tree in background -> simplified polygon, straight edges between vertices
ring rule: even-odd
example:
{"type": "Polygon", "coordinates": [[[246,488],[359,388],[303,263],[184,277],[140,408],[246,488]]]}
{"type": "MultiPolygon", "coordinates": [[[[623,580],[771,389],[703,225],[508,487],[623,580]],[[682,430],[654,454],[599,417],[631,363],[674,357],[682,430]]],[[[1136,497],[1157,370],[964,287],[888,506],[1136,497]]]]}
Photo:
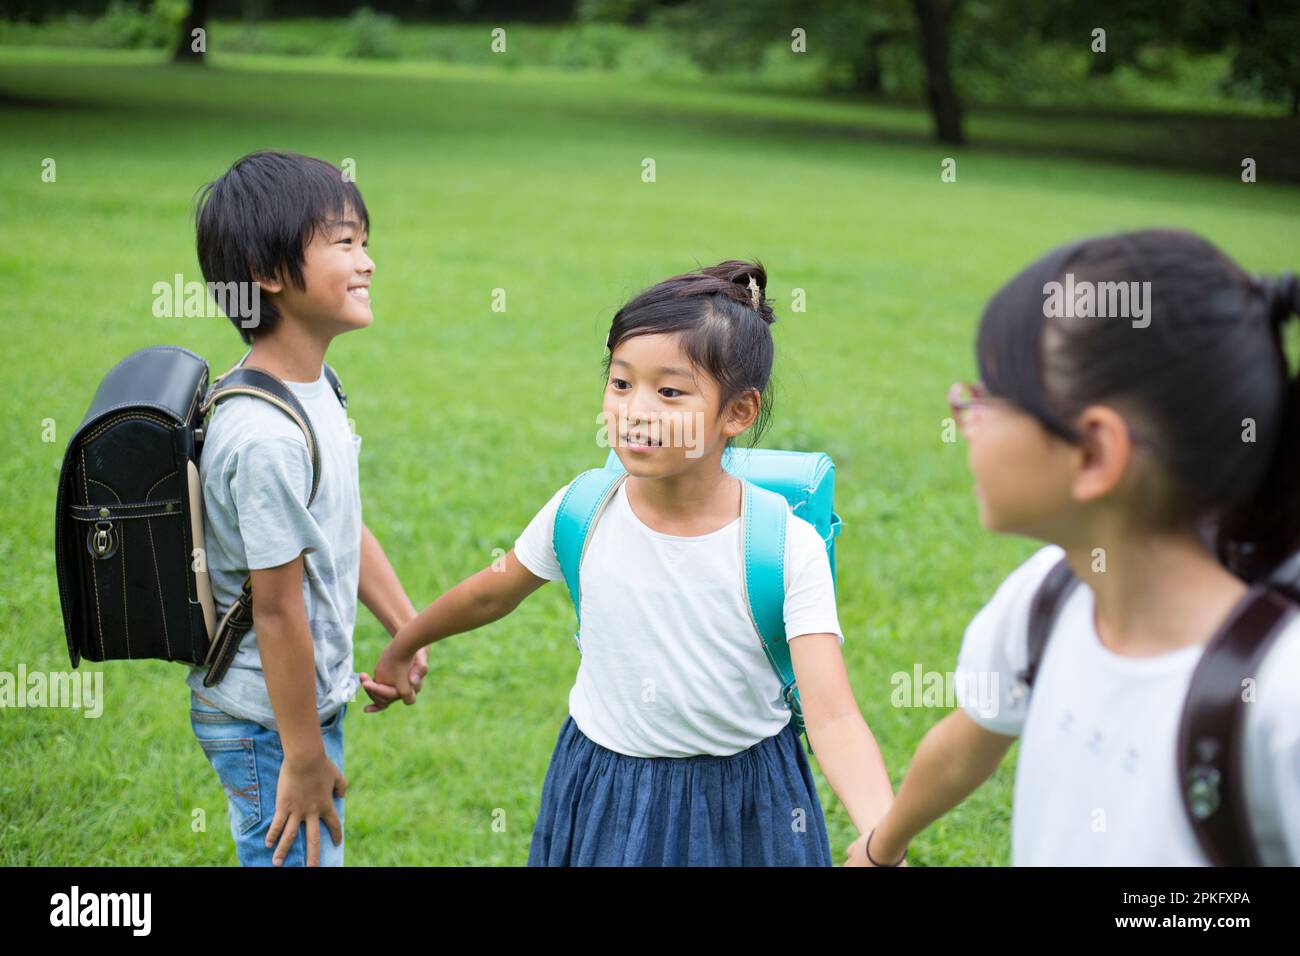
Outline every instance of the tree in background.
{"type": "Polygon", "coordinates": [[[954,12],[961,0],[913,0],[912,5],[925,66],[926,94],[937,140],[944,143],[959,145],[965,142],[963,129],[961,104],[956,92],[949,63],[949,34],[954,12]]]}
{"type": "Polygon", "coordinates": [[[1300,5],[1293,0],[1251,0],[1230,4],[1217,3],[1212,0],[1190,0],[1183,12],[1182,31],[1190,43],[1198,49],[1214,51],[1228,50],[1232,53],[1230,73],[1225,85],[1234,91],[1288,103],[1289,115],[1294,118],[1300,117],[1300,5]]]}
{"type": "Polygon", "coordinates": [[[173,62],[181,63],[204,64],[206,60],[206,41],[195,49],[194,30],[199,29],[206,31],[209,9],[209,0],[191,0],[188,11],[182,21],[178,43],[173,55],[173,62]]]}
{"type": "Polygon", "coordinates": [[[212,16],[223,19],[306,16],[351,16],[361,28],[382,20],[395,35],[397,18],[492,22],[502,18],[551,23],[604,20],[666,33],[675,54],[685,54],[706,71],[742,67],[785,69],[800,82],[827,90],[848,90],[871,96],[924,97],[938,141],[957,145],[966,141],[963,103],[1101,103],[1127,80],[1112,77],[1121,67],[1146,79],[1171,78],[1189,53],[1222,54],[1228,65],[1222,88],[1228,95],[1285,105],[1292,117],[1300,117],[1300,0],[1182,0],[1175,4],[1111,0],[1055,0],[1047,4],[1025,4],[1016,0],[711,0],[60,0],[5,0],[5,17],[36,21],[60,14],[91,15],[105,45],[139,48],[171,45],[175,62],[205,63],[206,46],[195,49],[194,30],[206,29],[212,16]],[[794,28],[803,28],[811,57],[805,65],[777,61],[794,28]],[[1105,29],[1106,52],[1090,50],[1096,28],[1105,29]],[[1101,81],[1094,85],[1080,84],[1082,77],[1101,81]]]}
{"type": "Polygon", "coordinates": [[[960,0],[882,0],[850,4],[839,0],[811,0],[793,5],[787,0],[696,0],[686,3],[669,0],[581,0],[577,11],[579,18],[648,25],[673,30],[696,63],[708,70],[720,64],[757,66],[765,50],[775,41],[788,42],[793,28],[805,29],[808,43],[814,44],[830,63],[834,74],[848,76],[850,89],[875,95],[884,91],[888,81],[885,50],[890,47],[913,43],[924,67],[924,82],[937,138],[948,143],[963,143],[961,108],[949,64],[949,27],[960,0]]]}

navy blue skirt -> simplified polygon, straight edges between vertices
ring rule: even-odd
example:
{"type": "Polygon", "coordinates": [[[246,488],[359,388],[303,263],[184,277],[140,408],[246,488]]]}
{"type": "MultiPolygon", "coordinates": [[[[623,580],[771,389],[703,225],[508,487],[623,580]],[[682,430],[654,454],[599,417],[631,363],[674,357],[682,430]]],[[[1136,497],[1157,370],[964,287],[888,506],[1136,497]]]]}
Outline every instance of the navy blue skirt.
{"type": "Polygon", "coordinates": [[[543,786],[539,816],[532,838],[528,866],[831,866],[832,862],[826,826],[809,763],[791,722],[780,732],[734,755],[648,758],[629,756],[604,748],[585,736],[570,715],[562,726],[543,786]]]}

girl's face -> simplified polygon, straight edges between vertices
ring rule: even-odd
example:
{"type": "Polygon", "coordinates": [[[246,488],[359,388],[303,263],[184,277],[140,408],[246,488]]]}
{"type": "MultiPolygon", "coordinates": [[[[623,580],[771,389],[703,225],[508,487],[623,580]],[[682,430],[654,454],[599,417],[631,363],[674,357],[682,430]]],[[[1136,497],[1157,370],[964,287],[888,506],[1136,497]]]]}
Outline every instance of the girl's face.
{"type": "Polygon", "coordinates": [[[1006,401],[985,395],[957,415],[969,447],[968,464],[975,480],[973,489],[983,525],[991,531],[1019,534],[1044,540],[1058,540],[1077,503],[1072,491],[1075,474],[1074,447],[1045,429],[1034,417],[1006,401]]]}
{"type": "Polygon", "coordinates": [[[721,389],[716,381],[693,366],[679,347],[679,336],[670,332],[628,337],[614,349],[604,396],[602,414],[608,438],[625,469],[636,477],[666,477],[690,468],[695,463],[719,456],[727,439],[743,432],[757,417],[759,402],[757,390],[734,399],[726,410],[720,408],[721,389]]]}

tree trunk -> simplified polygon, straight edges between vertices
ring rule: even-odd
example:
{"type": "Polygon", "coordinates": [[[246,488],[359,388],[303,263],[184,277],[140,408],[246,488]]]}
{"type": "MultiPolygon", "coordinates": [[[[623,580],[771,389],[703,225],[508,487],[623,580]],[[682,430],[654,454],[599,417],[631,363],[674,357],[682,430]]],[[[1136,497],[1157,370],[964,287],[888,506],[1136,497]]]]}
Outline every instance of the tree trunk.
{"type": "Polygon", "coordinates": [[[894,38],[891,32],[883,31],[869,34],[865,39],[863,58],[856,66],[854,80],[854,89],[871,95],[880,93],[883,87],[883,74],[880,58],[880,50],[886,41],[894,38]]]}
{"type": "Polygon", "coordinates": [[[178,44],[173,56],[173,63],[191,63],[201,65],[206,62],[205,53],[193,49],[194,40],[193,31],[197,29],[206,29],[206,21],[208,16],[209,0],[191,0],[189,12],[182,22],[178,44]]]}
{"type": "Polygon", "coordinates": [[[1101,77],[1111,75],[1116,71],[1117,65],[1116,55],[1112,50],[1105,53],[1090,53],[1091,58],[1087,72],[1088,77],[1101,77]]]}
{"type": "Polygon", "coordinates": [[[926,71],[927,97],[934,122],[936,137],[940,142],[958,145],[964,144],[961,106],[953,84],[948,59],[948,29],[952,6],[943,0],[911,0],[919,32],[926,71]]]}

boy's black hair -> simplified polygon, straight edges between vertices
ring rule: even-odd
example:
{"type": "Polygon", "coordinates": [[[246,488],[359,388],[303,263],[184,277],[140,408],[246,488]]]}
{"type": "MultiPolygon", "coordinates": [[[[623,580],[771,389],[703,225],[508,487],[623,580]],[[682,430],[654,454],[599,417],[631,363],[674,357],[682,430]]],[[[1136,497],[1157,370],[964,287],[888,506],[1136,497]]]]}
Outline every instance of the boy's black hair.
{"type": "Polygon", "coordinates": [[[680,346],[692,365],[714,379],[721,388],[720,409],[748,388],[760,392],[760,412],[750,432],[749,447],[755,447],[769,423],[772,400],[769,386],[775,352],[770,327],[777,319],[765,296],[767,276],[761,261],[728,260],[706,268],[668,278],[636,295],[615,314],[607,338],[603,373],[608,378],[613,352],[622,341],[642,335],[672,333],[680,335],[680,346]]]}
{"type": "MultiPolygon", "coordinates": [[[[256,277],[281,277],[301,290],[306,288],[303,273],[305,251],[316,231],[354,211],[367,234],[369,230],[368,212],[358,189],[338,168],[323,160],[292,153],[268,150],[251,153],[236,161],[224,175],[199,189],[195,209],[197,251],[201,269],[207,283],[252,283],[256,277]]],[[[244,328],[240,316],[229,316],[245,343],[252,344],[254,332],[265,335],[275,329],[281,315],[270,297],[264,294],[260,298],[259,321],[255,328],[244,328]]]]}

